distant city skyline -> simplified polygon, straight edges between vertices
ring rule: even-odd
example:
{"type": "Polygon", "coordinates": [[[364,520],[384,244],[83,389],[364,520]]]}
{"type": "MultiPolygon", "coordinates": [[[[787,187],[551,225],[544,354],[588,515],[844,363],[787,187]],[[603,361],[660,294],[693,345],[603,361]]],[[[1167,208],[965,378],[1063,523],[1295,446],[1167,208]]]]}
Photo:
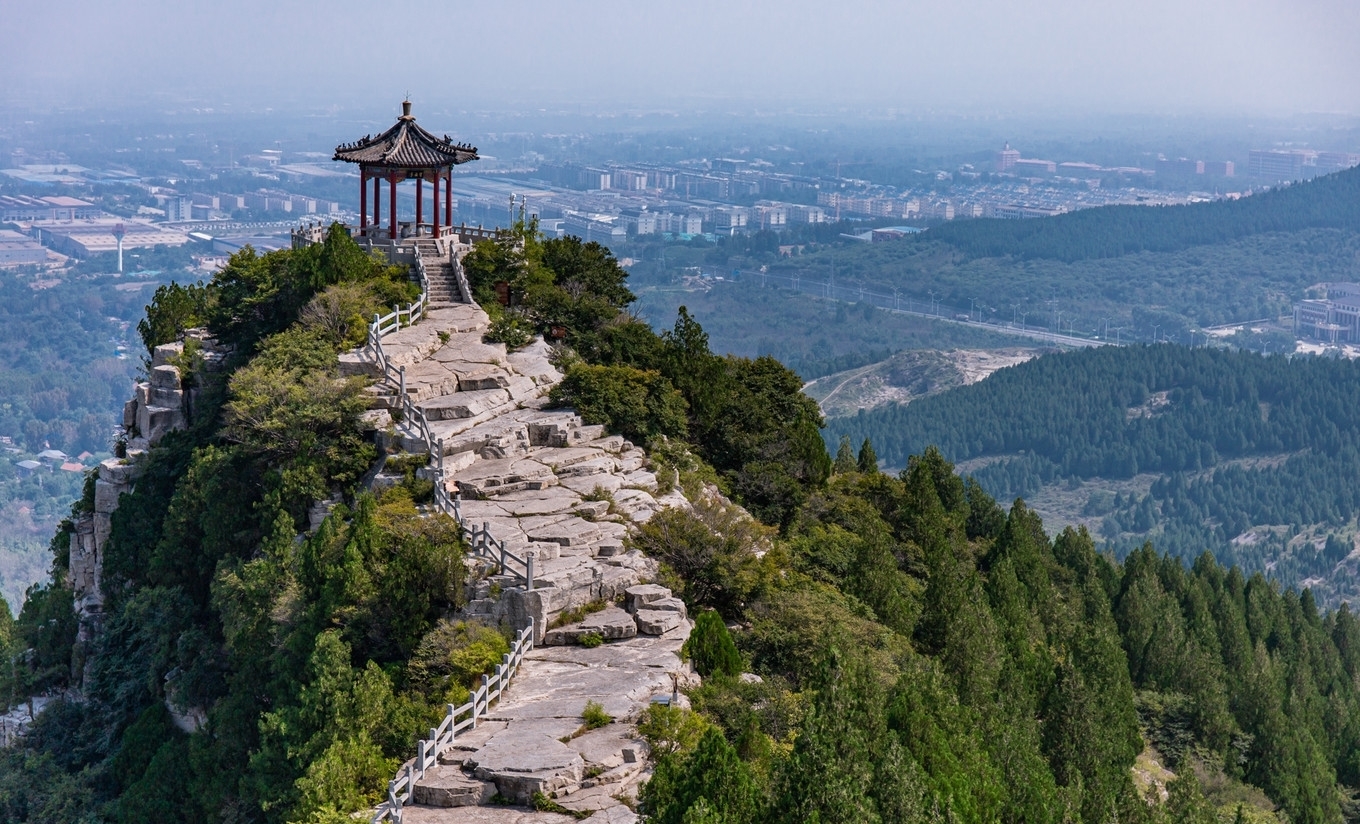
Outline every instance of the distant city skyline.
{"type": "Polygon", "coordinates": [[[427,105],[500,108],[615,107],[844,107],[965,112],[1360,113],[1360,4],[1345,0],[1157,0],[1117,6],[1041,0],[980,0],[959,4],[857,0],[833,5],[791,0],[729,4],[711,0],[661,5],[604,0],[552,2],[436,3],[399,0],[378,7],[353,0],[292,4],[242,0],[215,5],[149,0],[55,0],[42,4],[10,4],[0,25],[0,106],[96,107],[125,104],[221,106],[311,104],[321,107],[383,104],[406,93],[427,105]]]}

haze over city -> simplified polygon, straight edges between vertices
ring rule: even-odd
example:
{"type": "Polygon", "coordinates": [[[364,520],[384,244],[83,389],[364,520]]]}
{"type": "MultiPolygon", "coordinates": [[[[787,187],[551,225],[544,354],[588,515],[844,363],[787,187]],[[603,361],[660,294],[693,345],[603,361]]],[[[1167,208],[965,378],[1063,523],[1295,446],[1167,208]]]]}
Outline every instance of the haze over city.
{"type": "Polygon", "coordinates": [[[737,5],[704,0],[678,5],[603,1],[463,3],[277,3],[249,0],[224,4],[58,0],[41,4],[8,4],[0,28],[0,101],[9,105],[99,108],[128,104],[264,107],[274,105],[343,106],[371,104],[406,92],[426,105],[490,108],[596,106],[627,108],[742,106],[748,110],[842,106],[959,112],[1353,113],[1359,110],[1360,5],[1344,0],[1209,0],[1120,4],[985,0],[956,4],[916,2],[756,2],[737,5]]]}

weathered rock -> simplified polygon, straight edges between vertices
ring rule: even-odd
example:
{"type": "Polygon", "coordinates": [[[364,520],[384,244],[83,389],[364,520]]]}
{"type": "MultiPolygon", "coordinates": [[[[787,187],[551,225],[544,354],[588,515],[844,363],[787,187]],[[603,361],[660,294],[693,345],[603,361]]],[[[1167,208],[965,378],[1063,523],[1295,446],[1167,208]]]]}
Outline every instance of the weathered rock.
{"type": "Polygon", "coordinates": [[[509,402],[510,398],[509,393],[502,389],[487,389],[471,391],[460,391],[450,395],[443,395],[420,401],[419,406],[429,420],[438,420],[472,418],[491,411],[509,402]]]}
{"type": "Polygon", "coordinates": [[[413,799],[416,804],[446,808],[472,806],[479,806],[489,802],[496,791],[496,784],[470,777],[457,767],[436,765],[425,772],[425,776],[416,783],[413,789],[413,799]]]}
{"type": "Polygon", "coordinates": [[[640,817],[628,807],[620,803],[596,812],[585,820],[585,824],[636,824],[640,821],[640,817]]]}
{"type": "Polygon", "coordinates": [[[637,628],[629,613],[615,607],[609,607],[604,610],[589,616],[581,622],[580,626],[584,633],[598,633],[606,640],[618,640],[636,636],[637,628]]]}
{"type": "Polygon", "coordinates": [[[674,597],[672,591],[665,587],[653,584],[642,584],[628,588],[626,592],[626,606],[629,612],[635,612],[640,609],[649,608],[650,604],[674,597]]]}
{"type": "Polygon", "coordinates": [[[678,613],[683,618],[688,618],[687,607],[681,599],[672,597],[649,603],[645,608],[655,611],[669,611],[678,613]]]}
{"type": "Polygon", "coordinates": [[[547,794],[579,783],[583,775],[584,761],[580,754],[570,749],[555,738],[533,729],[521,730],[513,725],[505,732],[493,738],[483,747],[468,758],[464,765],[478,779],[493,782],[501,795],[518,803],[529,804],[535,792],[547,794]]]}
{"type": "Polygon", "coordinates": [[[677,612],[665,610],[639,609],[635,615],[638,632],[645,635],[658,636],[680,627],[685,619],[677,612]]]}
{"type": "Polygon", "coordinates": [[[168,365],[154,366],[150,371],[150,384],[153,389],[160,389],[177,390],[181,389],[181,376],[180,371],[176,366],[168,365]]]}
{"type": "Polygon", "coordinates": [[[151,367],[154,368],[170,364],[172,360],[178,359],[183,353],[184,343],[177,341],[158,345],[153,349],[151,367]]]}

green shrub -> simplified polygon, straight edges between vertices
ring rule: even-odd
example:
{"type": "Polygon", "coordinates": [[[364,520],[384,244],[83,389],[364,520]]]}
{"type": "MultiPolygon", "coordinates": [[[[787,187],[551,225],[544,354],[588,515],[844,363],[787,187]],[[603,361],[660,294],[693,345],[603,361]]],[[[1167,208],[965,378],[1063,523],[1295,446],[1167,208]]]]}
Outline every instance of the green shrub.
{"type": "Polygon", "coordinates": [[[604,642],[603,637],[598,633],[591,632],[583,635],[579,638],[580,645],[587,648],[595,648],[601,646],[604,642]]]}
{"type": "Polygon", "coordinates": [[[571,406],[590,424],[603,424],[609,431],[623,435],[636,443],[646,443],[660,436],[684,438],[687,431],[686,417],[687,407],[683,397],[659,372],[638,369],[628,366],[593,366],[582,363],[571,367],[564,378],[550,393],[550,402],[557,406],[571,406]]]}
{"type": "Polygon", "coordinates": [[[684,647],[696,671],[702,676],[720,675],[735,676],[742,672],[743,664],[741,657],[725,624],[717,612],[706,611],[697,616],[694,628],[684,647]]]}
{"type": "Polygon", "coordinates": [[[428,696],[441,697],[451,692],[461,694],[460,688],[471,687],[483,674],[491,672],[510,650],[509,644],[501,633],[494,628],[473,621],[452,621],[445,619],[440,621],[421,641],[406,669],[412,685],[428,696]]]}
{"type": "Polygon", "coordinates": [[[491,320],[488,328],[483,337],[484,341],[491,343],[503,343],[510,352],[522,348],[532,342],[534,338],[534,332],[532,326],[520,315],[507,312],[491,320]]]}
{"type": "Polygon", "coordinates": [[[596,729],[607,725],[613,722],[614,718],[605,712],[603,707],[600,703],[593,701],[588,701],[585,706],[582,712],[582,717],[585,722],[585,726],[589,729],[596,729]]]}

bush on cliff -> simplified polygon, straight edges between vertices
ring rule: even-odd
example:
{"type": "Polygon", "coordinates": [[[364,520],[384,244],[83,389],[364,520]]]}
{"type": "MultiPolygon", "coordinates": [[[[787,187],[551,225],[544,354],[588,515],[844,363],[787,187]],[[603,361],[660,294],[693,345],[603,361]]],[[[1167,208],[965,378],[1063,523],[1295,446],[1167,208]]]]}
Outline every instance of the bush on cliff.
{"type": "Polygon", "coordinates": [[[648,444],[658,437],[683,438],[687,431],[685,400],[665,378],[655,371],[646,371],[626,366],[594,366],[578,362],[570,367],[562,381],[552,388],[549,398],[554,406],[573,406],[587,424],[603,424],[609,431],[623,435],[635,443],[648,444]]]}
{"type": "Polygon", "coordinates": [[[693,628],[684,648],[696,672],[705,677],[716,675],[734,677],[741,673],[743,664],[741,657],[722,618],[717,612],[710,610],[701,613],[696,617],[693,628]]]}

